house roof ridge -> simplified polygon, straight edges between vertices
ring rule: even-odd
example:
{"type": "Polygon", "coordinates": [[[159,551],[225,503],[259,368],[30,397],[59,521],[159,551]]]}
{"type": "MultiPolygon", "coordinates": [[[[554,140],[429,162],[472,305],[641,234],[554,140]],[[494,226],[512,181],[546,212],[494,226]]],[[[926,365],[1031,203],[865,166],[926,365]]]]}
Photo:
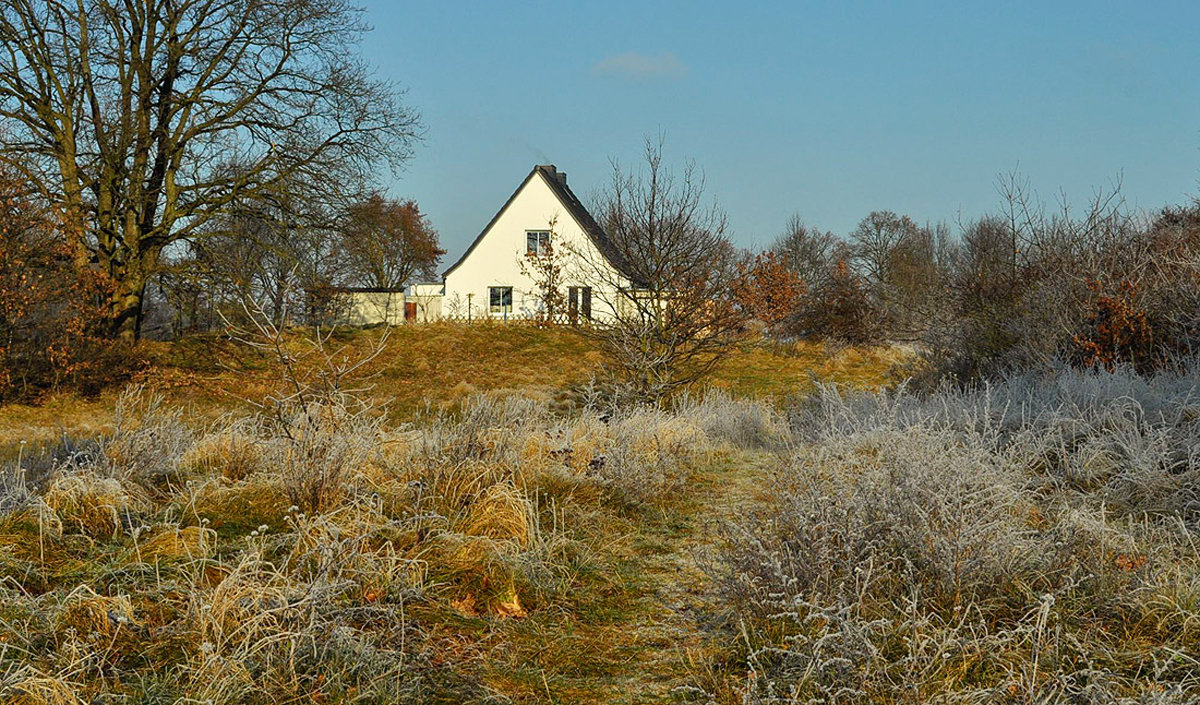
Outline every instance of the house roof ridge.
{"type": "Polygon", "coordinates": [[[622,274],[628,273],[625,263],[609,242],[607,235],[561,176],[565,176],[565,172],[560,172],[554,164],[539,164],[534,167],[468,247],[461,257],[443,273],[443,280],[466,260],[528,183],[536,174],[540,174],[556,197],[609,263],[622,274]]]}

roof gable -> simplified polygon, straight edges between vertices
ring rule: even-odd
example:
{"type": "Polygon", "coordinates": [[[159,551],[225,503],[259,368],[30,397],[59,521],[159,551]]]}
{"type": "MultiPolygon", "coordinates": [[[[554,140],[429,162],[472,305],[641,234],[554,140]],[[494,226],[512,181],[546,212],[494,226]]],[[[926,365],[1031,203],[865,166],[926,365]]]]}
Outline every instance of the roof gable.
{"type": "Polygon", "coordinates": [[[467,259],[532,179],[540,175],[556,198],[609,263],[619,272],[625,271],[622,261],[612,247],[602,229],[565,182],[565,173],[558,171],[554,165],[536,165],[474,240],[461,257],[443,273],[443,280],[467,259]]]}

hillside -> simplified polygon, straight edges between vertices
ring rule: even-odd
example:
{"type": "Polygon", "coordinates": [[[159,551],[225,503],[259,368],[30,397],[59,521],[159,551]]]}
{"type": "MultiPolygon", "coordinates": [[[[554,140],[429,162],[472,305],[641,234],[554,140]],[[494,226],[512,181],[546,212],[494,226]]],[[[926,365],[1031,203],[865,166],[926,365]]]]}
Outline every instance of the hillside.
{"type": "MultiPolygon", "coordinates": [[[[601,356],[584,336],[572,329],[498,324],[434,324],[390,328],[382,352],[354,375],[370,399],[385,407],[389,422],[405,423],[427,408],[446,409],[477,393],[514,394],[561,405],[569,404],[600,366],[601,356]]],[[[281,386],[281,369],[271,355],[214,335],[201,335],[170,343],[144,343],[148,365],[133,381],[163,395],[170,404],[185,408],[189,419],[198,424],[213,420],[226,413],[243,414],[253,411],[253,404],[281,386]]],[[[778,400],[808,391],[815,380],[871,388],[887,383],[904,354],[893,350],[848,348],[830,352],[822,344],[755,341],[743,344],[717,370],[708,384],[737,396],[778,400]]],[[[21,440],[36,444],[57,440],[61,434],[89,436],[111,428],[113,408],[120,390],[110,389],[93,398],[54,394],[36,405],[16,404],[0,406],[0,456],[13,453],[21,440]]],[[[333,357],[364,358],[379,342],[384,329],[342,331],[325,346],[333,357]]],[[[319,354],[305,356],[302,365],[311,371],[321,366],[319,354]]],[[[305,338],[297,333],[294,345],[303,354],[305,338]]]]}

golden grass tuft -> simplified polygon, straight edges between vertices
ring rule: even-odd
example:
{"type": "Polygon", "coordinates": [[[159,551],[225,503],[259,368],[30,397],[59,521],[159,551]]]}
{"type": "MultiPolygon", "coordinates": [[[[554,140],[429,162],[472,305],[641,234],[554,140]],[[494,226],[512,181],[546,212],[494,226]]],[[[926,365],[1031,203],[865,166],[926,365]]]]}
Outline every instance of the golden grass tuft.
{"type": "Polygon", "coordinates": [[[189,697],[181,702],[212,704],[233,704],[243,702],[255,685],[255,679],[246,666],[237,659],[229,658],[215,652],[206,652],[199,656],[196,663],[189,664],[190,674],[187,691],[189,697]]]}
{"type": "Polygon", "coordinates": [[[287,578],[257,552],[247,552],[239,562],[208,595],[195,595],[191,620],[199,635],[201,641],[211,644],[216,653],[226,654],[252,644],[262,637],[286,632],[285,623],[290,614],[288,597],[293,588],[287,578]]]}
{"type": "Polygon", "coordinates": [[[49,676],[35,671],[31,671],[17,676],[12,683],[2,690],[0,694],[9,705],[83,705],[84,701],[77,693],[77,688],[62,678],[49,676]]]}
{"type": "Polygon", "coordinates": [[[262,525],[278,528],[282,526],[290,504],[282,487],[264,478],[255,477],[245,481],[230,483],[214,479],[195,487],[189,500],[186,515],[194,517],[198,520],[208,520],[210,527],[219,531],[228,530],[243,530],[248,532],[262,525]]]}
{"type": "Polygon", "coordinates": [[[485,537],[499,541],[511,541],[522,547],[528,546],[532,533],[532,508],[529,501],[518,488],[507,484],[496,484],[487,488],[466,510],[463,517],[453,528],[467,535],[485,537]]]}
{"type": "Polygon", "coordinates": [[[425,577],[425,563],[416,556],[418,540],[415,531],[396,529],[386,516],[364,503],[346,505],[333,512],[316,516],[299,515],[293,519],[295,540],[287,565],[310,571],[323,572],[329,576],[352,581],[359,586],[362,598],[367,602],[377,602],[394,589],[404,590],[422,585],[425,577]]]}
{"type": "Polygon", "coordinates": [[[44,499],[47,505],[56,512],[65,527],[96,539],[114,538],[122,531],[122,517],[149,509],[150,503],[144,492],[135,485],[124,483],[116,478],[102,477],[88,470],[57,476],[47,488],[44,499]]]}
{"type": "Polygon", "coordinates": [[[56,631],[60,633],[70,630],[81,636],[96,634],[106,637],[113,637],[120,628],[127,628],[134,623],[134,612],[129,598],[124,596],[111,597],[99,595],[86,585],[79,585],[63,601],[55,618],[56,631]]]}
{"type": "Polygon", "coordinates": [[[244,480],[251,474],[262,467],[264,463],[264,455],[262,441],[235,424],[225,429],[205,436],[189,448],[181,460],[181,465],[202,474],[219,475],[230,481],[244,480]]]}
{"type": "Polygon", "coordinates": [[[426,485],[428,500],[443,516],[454,518],[485,492],[488,487],[494,484],[511,481],[513,473],[511,469],[502,467],[494,463],[483,461],[473,460],[447,466],[439,465],[428,468],[421,468],[408,479],[419,480],[426,485]]]}
{"type": "Polygon", "coordinates": [[[443,408],[449,408],[462,403],[471,398],[479,394],[479,388],[475,385],[463,380],[446,390],[445,396],[441,404],[443,408]]]}
{"type": "Polygon", "coordinates": [[[703,430],[689,418],[665,415],[652,412],[644,412],[621,419],[612,433],[613,437],[620,438],[627,449],[647,459],[652,459],[665,455],[687,455],[707,445],[707,439],[703,430]]]}
{"type": "Polygon", "coordinates": [[[57,513],[42,501],[35,505],[0,517],[0,547],[10,547],[23,556],[37,553],[37,537],[53,540],[61,538],[63,531],[63,524],[57,513]],[[31,545],[31,537],[34,537],[31,545]]]}
{"type": "Polygon", "coordinates": [[[211,556],[217,545],[217,535],[215,531],[206,527],[191,526],[181,528],[173,527],[156,532],[148,539],[137,546],[133,552],[132,559],[137,562],[150,563],[203,559],[211,556]]]}

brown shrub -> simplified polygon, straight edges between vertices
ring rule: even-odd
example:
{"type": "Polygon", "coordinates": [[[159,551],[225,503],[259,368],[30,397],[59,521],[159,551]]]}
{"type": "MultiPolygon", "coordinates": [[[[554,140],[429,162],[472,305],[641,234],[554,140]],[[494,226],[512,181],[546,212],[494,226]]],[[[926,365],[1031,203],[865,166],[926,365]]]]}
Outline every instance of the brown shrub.
{"type": "Polygon", "coordinates": [[[23,195],[28,190],[15,173],[3,168],[0,172],[0,342],[0,400],[31,400],[47,390],[68,384],[89,395],[107,385],[128,377],[140,364],[140,357],[134,349],[105,339],[106,318],[98,302],[105,300],[109,287],[107,282],[91,271],[80,271],[73,251],[54,219],[43,213],[35,202],[23,195]]]}
{"type": "Polygon", "coordinates": [[[1131,364],[1142,373],[1152,372],[1164,362],[1160,343],[1149,320],[1148,312],[1139,305],[1137,285],[1128,280],[1120,282],[1111,292],[1099,281],[1089,281],[1089,288],[1095,298],[1085,314],[1084,330],[1074,336],[1075,360],[1084,367],[1111,370],[1119,363],[1131,364]]]}

